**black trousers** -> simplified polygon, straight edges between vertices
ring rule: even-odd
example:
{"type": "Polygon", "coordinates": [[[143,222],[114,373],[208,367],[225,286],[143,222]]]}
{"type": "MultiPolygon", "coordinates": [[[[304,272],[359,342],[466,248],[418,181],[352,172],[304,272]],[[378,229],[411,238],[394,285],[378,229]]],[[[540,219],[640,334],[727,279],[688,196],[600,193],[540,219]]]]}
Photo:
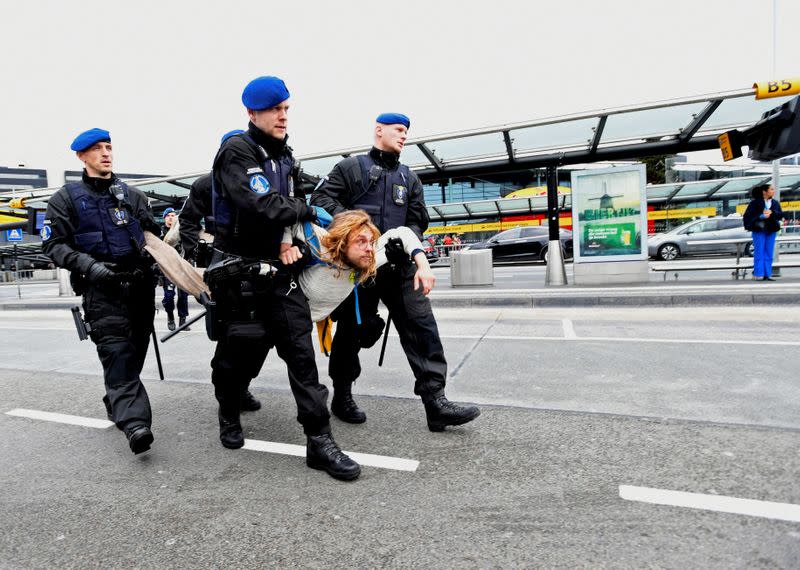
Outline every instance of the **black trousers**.
{"type": "MultiPolygon", "coordinates": [[[[435,318],[429,300],[418,290],[413,290],[413,277],[417,267],[410,263],[394,270],[390,265],[381,266],[373,286],[358,286],[359,307],[362,317],[376,313],[379,299],[386,305],[400,337],[400,341],[416,380],[414,392],[425,400],[429,399],[443,391],[446,383],[447,365],[435,318]]],[[[360,376],[361,370],[359,359],[359,333],[355,310],[355,297],[353,293],[334,313],[337,323],[329,363],[329,374],[333,381],[334,387],[351,384],[360,376]]]]}
{"type": "Polygon", "coordinates": [[[213,289],[212,294],[216,302],[224,332],[218,341],[216,351],[211,363],[213,384],[221,412],[227,415],[238,415],[242,398],[251,380],[257,376],[270,349],[275,347],[280,357],[287,364],[290,386],[296,401],[298,412],[297,419],[308,436],[330,431],[327,403],[328,390],[319,381],[311,335],[312,327],[309,307],[306,299],[290,275],[279,275],[271,278],[257,278],[240,281],[230,280],[224,285],[213,289]]]}
{"type": "Polygon", "coordinates": [[[103,367],[106,394],[103,400],[111,409],[112,419],[121,430],[137,425],[150,426],[152,418],[150,402],[145,388],[139,377],[145,360],[154,318],[155,287],[151,275],[123,289],[111,286],[105,287],[89,286],[83,296],[83,306],[86,318],[92,329],[91,336],[103,367]]]}

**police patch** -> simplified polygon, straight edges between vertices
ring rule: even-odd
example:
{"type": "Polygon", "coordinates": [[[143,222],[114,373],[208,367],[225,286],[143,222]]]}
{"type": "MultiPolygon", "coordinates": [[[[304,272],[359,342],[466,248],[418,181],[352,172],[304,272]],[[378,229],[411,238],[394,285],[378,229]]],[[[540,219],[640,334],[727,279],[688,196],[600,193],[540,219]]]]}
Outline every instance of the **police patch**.
{"type": "Polygon", "coordinates": [[[125,225],[128,223],[128,216],[126,210],[119,208],[110,208],[108,211],[111,217],[113,222],[118,226],[125,225]]]}
{"type": "Polygon", "coordinates": [[[396,205],[401,206],[405,204],[407,195],[407,190],[406,186],[395,184],[393,186],[393,200],[396,205]]]}
{"type": "Polygon", "coordinates": [[[268,193],[270,189],[270,185],[266,177],[261,174],[256,174],[258,175],[251,176],[249,184],[251,190],[255,193],[260,195],[268,193]]]}
{"type": "Polygon", "coordinates": [[[49,225],[45,225],[40,231],[40,235],[43,241],[47,240],[51,237],[52,233],[52,229],[49,225]]]}

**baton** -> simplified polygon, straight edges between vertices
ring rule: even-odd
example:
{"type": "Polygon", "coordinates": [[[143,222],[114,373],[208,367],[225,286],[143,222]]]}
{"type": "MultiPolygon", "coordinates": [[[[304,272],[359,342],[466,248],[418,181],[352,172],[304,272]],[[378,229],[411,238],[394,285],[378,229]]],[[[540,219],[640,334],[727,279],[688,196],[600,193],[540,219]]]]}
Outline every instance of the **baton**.
{"type": "Polygon", "coordinates": [[[157,362],[160,380],[164,381],[164,376],[160,353],[158,346],[158,341],[154,327],[151,329],[153,341],[153,345],[157,362]]]}
{"type": "Polygon", "coordinates": [[[206,315],[206,311],[203,311],[197,315],[184,323],[173,331],[171,331],[165,335],[161,339],[161,343],[165,342],[185,329],[202,318],[206,315]]]}
{"type": "Polygon", "coordinates": [[[389,331],[391,324],[391,313],[388,313],[386,325],[383,337],[382,345],[379,359],[378,364],[379,368],[383,364],[384,358],[388,337],[389,331]]]}

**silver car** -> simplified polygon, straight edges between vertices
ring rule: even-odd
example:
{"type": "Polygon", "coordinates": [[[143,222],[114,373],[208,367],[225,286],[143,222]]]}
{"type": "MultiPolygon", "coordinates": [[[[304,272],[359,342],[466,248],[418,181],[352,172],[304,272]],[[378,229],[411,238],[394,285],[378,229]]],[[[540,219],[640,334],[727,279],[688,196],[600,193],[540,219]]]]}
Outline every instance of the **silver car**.
{"type": "MultiPolygon", "coordinates": [[[[673,260],[680,256],[691,255],[724,254],[736,254],[737,250],[736,244],[716,244],[688,245],[688,241],[698,241],[727,240],[745,238],[750,238],[752,234],[744,229],[742,219],[739,215],[728,217],[715,217],[688,222],[667,232],[656,234],[647,238],[649,257],[663,260],[673,260]]],[[[751,244],[747,244],[744,251],[749,254],[751,250],[751,244]]]]}

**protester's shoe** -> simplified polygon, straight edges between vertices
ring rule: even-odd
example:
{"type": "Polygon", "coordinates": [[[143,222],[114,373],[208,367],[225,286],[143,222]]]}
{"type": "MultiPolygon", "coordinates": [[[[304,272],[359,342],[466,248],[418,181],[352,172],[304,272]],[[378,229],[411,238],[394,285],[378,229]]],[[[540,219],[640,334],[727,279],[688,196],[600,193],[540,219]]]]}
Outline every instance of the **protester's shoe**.
{"type": "Polygon", "coordinates": [[[320,435],[307,437],[307,450],[306,463],[311,468],[325,471],[334,478],[342,480],[352,480],[357,478],[361,471],[360,466],[348,456],[341,451],[330,433],[324,433],[320,435]]]}
{"type": "Polygon", "coordinates": [[[249,390],[246,390],[241,402],[240,410],[250,412],[259,410],[262,406],[261,402],[256,398],[252,394],[249,390]]]}
{"type": "Polygon", "coordinates": [[[131,451],[135,454],[139,454],[149,450],[151,445],[154,441],[154,437],[149,427],[145,425],[137,425],[125,429],[125,433],[128,440],[131,451]]]}
{"type": "MultiPolygon", "coordinates": [[[[184,325],[186,322],[186,317],[180,317],[179,320],[178,326],[180,327],[184,325]]],[[[191,329],[190,327],[186,327],[181,330],[185,331],[190,331],[191,329]]]]}
{"type": "Polygon", "coordinates": [[[774,278],[770,277],[764,277],[763,280],[768,281],[777,281],[774,278]]]}
{"type": "Polygon", "coordinates": [[[174,319],[169,319],[167,324],[168,328],[170,331],[174,331],[176,329],[176,325],[174,319]]]}
{"type": "Polygon", "coordinates": [[[244,438],[241,424],[239,420],[238,413],[234,415],[224,415],[220,411],[218,415],[220,430],[220,440],[223,446],[229,449],[238,449],[244,446],[244,438]]]}
{"type": "Polygon", "coordinates": [[[481,415],[478,406],[462,406],[451,402],[442,394],[429,401],[424,402],[429,430],[433,432],[439,432],[444,431],[445,427],[459,425],[469,422],[481,415]]]}
{"type": "Polygon", "coordinates": [[[367,418],[365,412],[359,408],[352,395],[349,390],[340,390],[334,389],[334,395],[331,402],[331,412],[337,417],[344,422],[357,424],[365,422],[367,418]]]}

